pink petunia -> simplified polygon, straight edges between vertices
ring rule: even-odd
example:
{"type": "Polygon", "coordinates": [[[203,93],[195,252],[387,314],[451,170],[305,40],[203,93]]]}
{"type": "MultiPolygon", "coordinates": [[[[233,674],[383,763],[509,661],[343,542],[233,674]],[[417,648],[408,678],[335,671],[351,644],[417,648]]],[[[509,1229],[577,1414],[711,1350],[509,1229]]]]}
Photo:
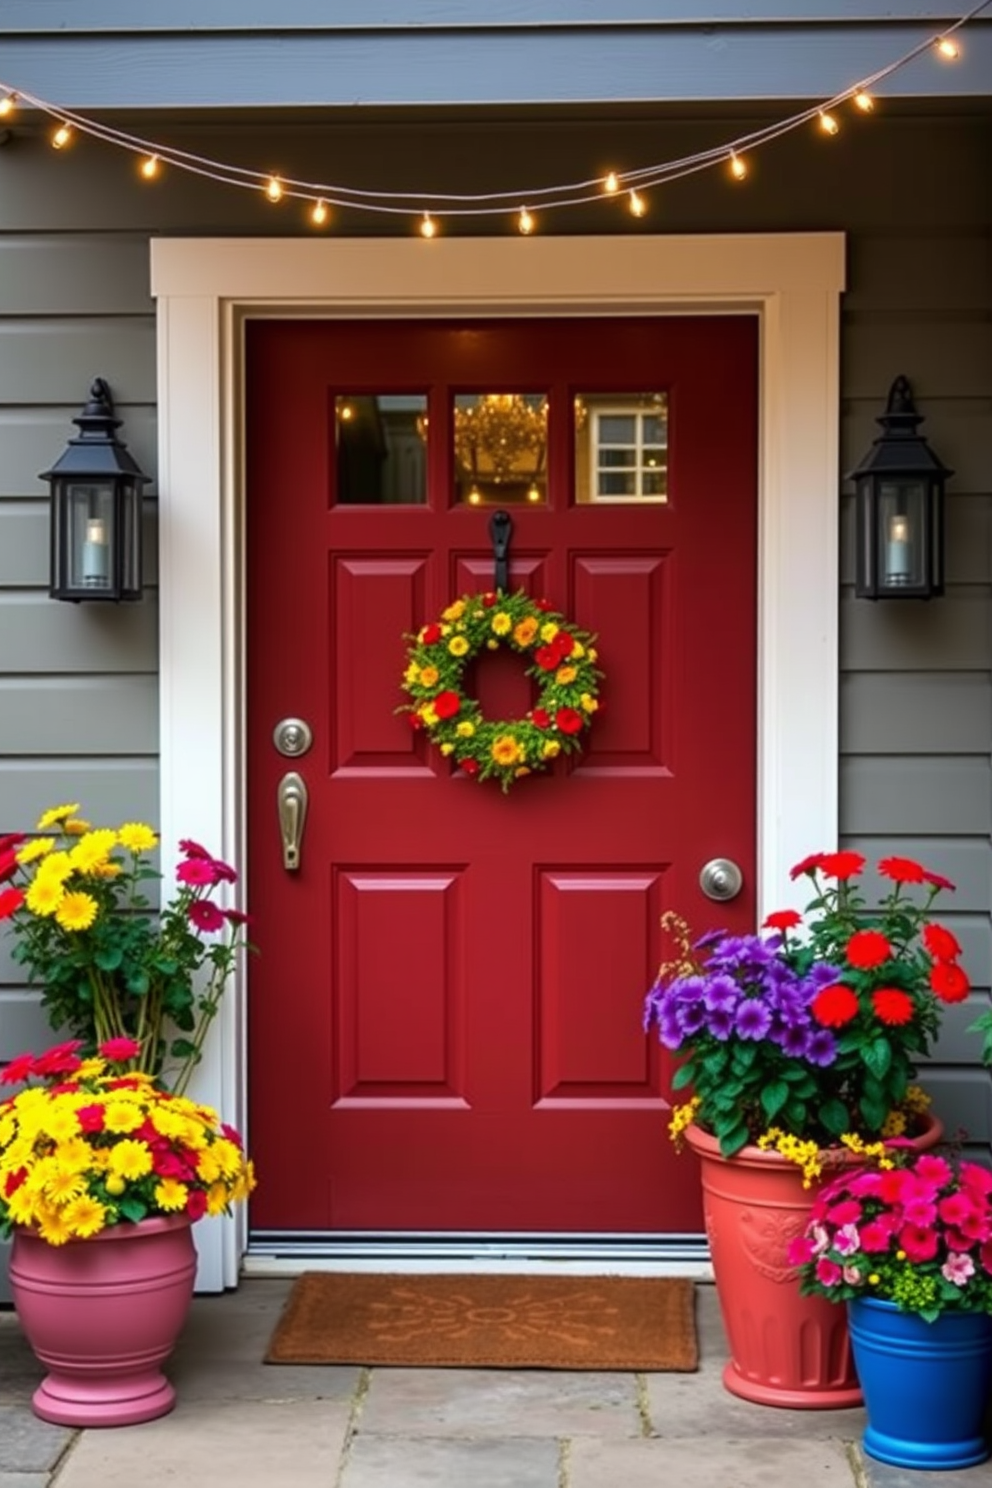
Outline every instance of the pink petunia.
{"type": "Polygon", "coordinates": [[[857,1253],[861,1247],[860,1234],[855,1224],[851,1223],[842,1226],[834,1235],[833,1247],[836,1252],[843,1256],[849,1256],[857,1253]]]}
{"type": "Polygon", "coordinates": [[[860,1204],[853,1200],[847,1199],[831,1206],[826,1215],[829,1222],[836,1226],[841,1226],[851,1224],[856,1224],[861,1220],[863,1212],[860,1204]]]}
{"type": "Polygon", "coordinates": [[[950,1181],[952,1174],[950,1166],[944,1158],[925,1153],[916,1160],[915,1171],[920,1178],[941,1187],[950,1181]]]}
{"type": "Polygon", "coordinates": [[[931,1200],[919,1194],[910,1198],[902,1207],[902,1213],[906,1222],[918,1228],[924,1228],[932,1226],[937,1216],[937,1205],[931,1200]]]}
{"type": "Polygon", "coordinates": [[[986,1195],[992,1192],[992,1170],[976,1163],[962,1162],[960,1166],[960,1176],[962,1185],[971,1191],[986,1195]]]}
{"type": "Polygon", "coordinates": [[[843,1279],[846,1284],[853,1286],[857,1286],[861,1284],[863,1274],[860,1268],[852,1265],[845,1265],[842,1271],[843,1279]]]}
{"type": "Polygon", "coordinates": [[[972,1196],[962,1191],[958,1191],[949,1195],[941,1200],[938,1206],[940,1217],[945,1224],[953,1226],[962,1226],[965,1220],[977,1214],[977,1207],[972,1196]]]}
{"type": "Polygon", "coordinates": [[[200,931],[209,933],[222,929],[226,922],[223,912],[210,900],[196,900],[190,904],[187,912],[190,922],[200,931]]]}
{"type": "Polygon", "coordinates": [[[876,1221],[871,1221],[861,1229],[861,1245],[864,1253],[883,1253],[889,1249],[892,1237],[892,1227],[876,1221]]]}
{"type": "Polygon", "coordinates": [[[938,1250],[938,1238],[932,1229],[905,1226],[898,1232],[898,1244],[912,1264],[920,1263],[934,1258],[938,1250]]]}
{"type": "Polygon", "coordinates": [[[801,1235],[791,1238],[787,1248],[787,1259],[790,1266],[798,1267],[812,1260],[816,1252],[811,1238],[807,1235],[801,1235]]]}
{"type": "Polygon", "coordinates": [[[967,1255],[951,1255],[941,1268],[941,1275],[949,1282],[958,1286],[964,1286],[975,1273],[974,1261],[967,1255]]]}
{"type": "Polygon", "coordinates": [[[816,1276],[818,1281],[827,1288],[838,1284],[842,1279],[842,1268],[826,1256],[821,1256],[816,1264],[816,1276]]]}

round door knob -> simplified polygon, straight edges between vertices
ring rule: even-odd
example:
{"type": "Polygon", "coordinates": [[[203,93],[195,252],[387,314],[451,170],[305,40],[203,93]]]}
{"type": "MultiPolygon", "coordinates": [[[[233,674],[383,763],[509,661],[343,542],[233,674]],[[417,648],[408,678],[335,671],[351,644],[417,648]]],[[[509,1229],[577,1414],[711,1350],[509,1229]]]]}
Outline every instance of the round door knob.
{"type": "Polygon", "coordinates": [[[700,873],[699,880],[702,891],[709,898],[716,901],[726,901],[735,897],[741,890],[743,883],[743,875],[737,864],[727,858],[717,858],[706,863],[700,873]]]}
{"type": "Polygon", "coordinates": [[[283,719],[273,730],[273,741],[278,752],[286,757],[297,758],[306,753],[312,745],[312,730],[306,721],[296,717],[283,719]]]}

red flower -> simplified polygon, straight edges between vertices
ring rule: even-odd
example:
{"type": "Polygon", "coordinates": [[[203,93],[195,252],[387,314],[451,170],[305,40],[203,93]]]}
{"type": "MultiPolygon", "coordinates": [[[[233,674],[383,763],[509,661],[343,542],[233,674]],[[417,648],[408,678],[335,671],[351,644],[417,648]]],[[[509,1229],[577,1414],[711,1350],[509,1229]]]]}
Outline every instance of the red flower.
{"type": "Polygon", "coordinates": [[[98,1052],[102,1057],[111,1062],[124,1062],[137,1056],[141,1051],[141,1044],[132,1038],[122,1036],[109,1039],[98,1045],[98,1052]]]}
{"type": "Polygon", "coordinates": [[[871,969],[884,963],[892,954],[892,948],[887,938],[880,931],[868,929],[855,932],[847,943],[846,954],[851,965],[860,969],[871,969]]]}
{"type": "Polygon", "coordinates": [[[16,1170],[8,1173],[4,1186],[4,1191],[5,1197],[10,1198],[24,1182],[27,1176],[27,1168],[21,1167],[16,1170]]]}
{"type": "Polygon", "coordinates": [[[26,840],[26,834],[22,833],[10,833],[0,836],[0,856],[4,855],[11,850],[17,847],[26,840]]]}
{"type": "Polygon", "coordinates": [[[87,1133],[95,1134],[104,1130],[105,1116],[105,1107],[101,1104],[92,1104],[77,1109],[76,1115],[82,1130],[87,1133]]]}
{"type": "Polygon", "coordinates": [[[957,886],[950,880],[941,874],[929,871],[924,872],[924,880],[936,889],[942,889],[954,892],[957,886]]]}
{"type": "Polygon", "coordinates": [[[442,631],[439,624],[434,623],[425,627],[422,633],[421,640],[422,644],[429,645],[435,644],[442,639],[442,631]]]}
{"type": "Polygon", "coordinates": [[[969,979],[961,967],[951,962],[939,962],[930,969],[930,985],[936,996],[945,1003],[956,1003],[962,1001],[967,997],[970,987],[969,979]]]}
{"type": "Polygon", "coordinates": [[[829,1027],[842,1027],[853,1019],[859,1012],[859,1003],[854,991],[842,984],[837,984],[825,988],[815,997],[811,1005],[812,1014],[821,1025],[829,1027]]]}
{"type": "Polygon", "coordinates": [[[849,850],[842,850],[836,852],[822,855],[819,864],[820,871],[829,876],[842,880],[848,879],[860,873],[864,867],[866,861],[863,855],[857,852],[849,850]]]}
{"type": "Polygon", "coordinates": [[[74,1073],[79,1068],[81,1063],[77,1052],[82,1046],[83,1040],[72,1040],[51,1048],[34,1060],[34,1074],[44,1076],[74,1073]]]}
{"type": "Polygon", "coordinates": [[[189,905],[187,913],[190,921],[198,930],[206,932],[213,932],[222,928],[225,923],[225,917],[221,910],[210,900],[198,900],[189,905]]]}
{"type": "Polygon", "coordinates": [[[542,708],[535,708],[531,714],[532,722],[539,728],[546,729],[550,727],[551,720],[546,710],[542,708]]]}
{"type": "Polygon", "coordinates": [[[482,602],[485,608],[489,608],[495,605],[497,601],[497,595],[493,592],[487,592],[482,597],[482,602]]]}
{"type": "Polygon", "coordinates": [[[433,700],[433,708],[438,718],[445,719],[452,717],[460,710],[460,697],[455,691],[447,690],[438,694],[433,700]]]}
{"type": "Polygon", "coordinates": [[[190,1190],[187,1198],[186,1211],[192,1221],[202,1218],[206,1211],[207,1203],[207,1197],[203,1190],[195,1188],[190,1190]]]}
{"type": "Polygon", "coordinates": [[[790,869],[790,877],[793,881],[800,876],[813,873],[821,867],[824,854],[816,853],[807,856],[790,869]]]}
{"type": "Polygon", "coordinates": [[[897,882],[914,883],[923,883],[927,871],[915,860],[897,856],[890,856],[879,861],[878,868],[879,873],[897,882]]]}
{"type": "Polygon", "coordinates": [[[763,927],[785,931],[802,923],[802,917],[795,909],[786,909],[773,912],[767,916],[763,927]]]}
{"type": "Polygon", "coordinates": [[[30,1053],[22,1053],[8,1062],[0,1075],[0,1084],[20,1084],[35,1072],[35,1056],[30,1053]]]}
{"type": "Polygon", "coordinates": [[[17,869],[18,864],[15,852],[9,851],[0,855],[0,883],[5,882],[12,878],[17,869]]]}
{"type": "Polygon", "coordinates": [[[564,630],[559,630],[554,639],[553,643],[562,659],[568,657],[573,651],[575,644],[574,637],[568,632],[564,630]]]}
{"type": "Polygon", "coordinates": [[[237,882],[237,872],[233,867],[222,860],[214,858],[210,860],[217,876],[217,881],[224,882],[233,883],[237,882]]]}
{"type": "Polygon", "coordinates": [[[218,882],[218,875],[212,859],[208,857],[192,857],[179,864],[176,871],[176,878],[181,883],[194,886],[211,885],[218,882]]]}
{"type": "Polygon", "coordinates": [[[546,613],[551,611],[553,607],[550,601],[545,598],[541,598],[535,602],[535,607],[542,612],[546,613]]]}
{"type": "Polygon", "coordinates": [[[478,761],[471,757],[467,757],[458,761],[460,768],[468,775],[473,776],[477,774],[480,768],[478,761]]]}
{"type": "Polygon", "coordinates": [[[422,730],[424,726],[424,722],[419,713],[414,712],[407,715],[410,726],[413,731],[417,731],[422,730]]]}
{"type": "Polygon", "coordinates": [[[225,909],[223,914],[228,923],[235,926],[250,924],[251,916],[244,912],[236,909],[225,909]]]}
{"type": "Polygon", "coordinates": [[[212,855],[203,846],[191,839],[181,839],[179,843],[180,850],[188,857],[210,859],[212,855]]]}
{"type": "Polygon", "coordinates": [[[16,887],[0,891],[0,920],[11,917],[19,909],[24,899],[24,892],[16,887]]]}
{"type": "Polygon", "coordinates": [[[555,720],[557,728],[563,733],[569,735],[577,734],[582,729],[584,720],[576,710],[567,707],[558,709],[555,720]]]}
{"type": "Polygon", "coordinates": [[[891,1026],[901,1026],[910,1022],[914,1014],[914,1007],[911,997],[901,989],[889,988],[881,988],[872,993],[872,1002],[877,1016],[882,1023],[891,1026]]]}
{"type": "Polygon", "coordinates": [[[931,923],[924,926],[922,933],[923,942],[930,954],[937,959],[947,961],[953,960],[961,954],[961,947],[955,936],[947,928],[935,923],[931,923]]]}
{"type": "Polygon", "coordinates": [[[539,648],[534,654],[536,663],[541,670],[552,671],[556,669],[560,662],[560,653],[554,645],[547,645],[539,648]]]}

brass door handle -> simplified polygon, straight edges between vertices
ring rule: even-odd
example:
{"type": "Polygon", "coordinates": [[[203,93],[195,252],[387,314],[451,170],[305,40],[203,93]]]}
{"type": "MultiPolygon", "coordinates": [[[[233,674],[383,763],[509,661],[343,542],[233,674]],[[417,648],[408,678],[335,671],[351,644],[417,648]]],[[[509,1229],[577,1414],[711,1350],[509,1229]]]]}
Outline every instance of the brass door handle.
{"type": "Polygon", "coordinates": [[[308,791],[303,777],[296,772],[288,772],[280,780],[277,793],[277,802],[283,853],[283,867],[288,871],[297,871],[300,866],[301,846],[308,805],[308,791]]]}

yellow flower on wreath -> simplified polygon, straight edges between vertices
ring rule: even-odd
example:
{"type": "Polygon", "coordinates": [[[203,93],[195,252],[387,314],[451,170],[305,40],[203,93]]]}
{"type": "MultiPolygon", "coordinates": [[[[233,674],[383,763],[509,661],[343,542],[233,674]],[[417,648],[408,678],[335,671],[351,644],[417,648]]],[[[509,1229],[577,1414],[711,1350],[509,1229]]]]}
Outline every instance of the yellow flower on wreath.
{"type": "Polygon", "coordinates": [[[542,625],[540,631],[541,640],[546,644],[550,643],[557,635],[560,628],[557,623],[549,621],[542,625]]]}
{"type": "Polygon", "coordinates": [[[538,624],[534,616],[527,616],[513,628],[513,638],[517,645],[524,649],[532,643],[538,632],[538,624]]]}
{"type": "Polygon", "coordinates": [[[592,713],[598,710],[599,706],[598,700],[588,693],[582,693],[580,700],[580,704],[583,710],[588,713],[592,713]]]}
{"type": "Polygon", "coordinates": [[[504,636],[510,633],[512,626],[512,619],[510,615],[504,611],[499,611],[493,617],[491,624],[491,629],[496,636],[504,636]]]}
{"type": "Polygon", "coordinates": [[[447,649],[449,653],[457,657],[466,655],[469,649],[469,643],[467,639],[464,635],[456,635],[449,641],[447,649]]]}
{"type": "Polygon", "coordinates": [[[442,613],[442,618],[447,621],[452,622],[459,620],[463,616],[466,607],[463,600],[456,600],[445,609],[442,613]]]}
{"type": "Polygon", "coordinates": [[[553,759],[561,752],[561,743],[557,740],[552,739],[544,741],[541,750],[542,757],[546,759],[553,759]]]}
{"type": "Polygon", "coordinates": [[[515,765],[524,758],[524,750],[516,739],[511,735],[498,735],[491,745],[491,756],[497,764],[505,767],[515,765]]]}
{"type": "Polygon", "coordinates": [[[476,725],[469,720],[461,720],[456,727],[456,732],[459,737],[466,738],[472,737],[476,731],[476,725]]]}
{"type": "Polygon", "coordinates": [[[558,684],[564,686],[574,681],[577,675],[577,670],[575,666],[569,665],[559,667],[555,675],[555,679],[558,684]]]}
{"type": "Polygon", "coordinates": [[[439,679],[439,673],[436,667],[432,666],[426,666],[420,669],[419,681],[424,686],[429,688],[435,686],[439,679]]]}

